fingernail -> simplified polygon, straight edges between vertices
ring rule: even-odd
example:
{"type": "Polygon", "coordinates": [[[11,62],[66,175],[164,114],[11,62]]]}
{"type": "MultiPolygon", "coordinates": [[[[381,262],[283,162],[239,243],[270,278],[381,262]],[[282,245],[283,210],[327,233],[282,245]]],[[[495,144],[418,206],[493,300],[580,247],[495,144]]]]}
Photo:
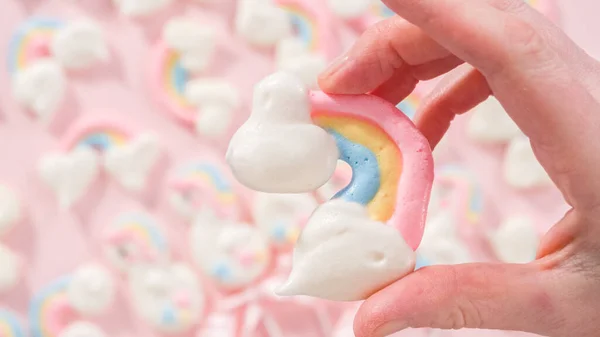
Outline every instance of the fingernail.
{"type": "Polygon", "coordinates": [[[334,75],[345,66],[348,60],[348,54],[342,54],[332,61],[329,66],[325,69],[321,75],[321,77],[329,77],[334,75]]]}
{"type": "Polygon", "coordinates": [[[395,322],[390,322],[383,325],[376,329],[374,333],[373,332],[373,337],[386,337],[396,332],[406,329],[407,327],[405,323],[397,321],[393,321],[395,322]]]}

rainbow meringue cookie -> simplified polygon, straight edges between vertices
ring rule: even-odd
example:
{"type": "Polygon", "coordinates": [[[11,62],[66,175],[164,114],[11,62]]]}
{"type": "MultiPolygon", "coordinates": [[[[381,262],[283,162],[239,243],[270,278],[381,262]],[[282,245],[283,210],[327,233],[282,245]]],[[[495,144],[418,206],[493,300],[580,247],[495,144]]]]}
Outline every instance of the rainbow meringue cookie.
{"type": "Polygon", "coordinates": [[[205,295],[198,279],[190,267],[180,262],[168,265],[137,265],[130,271],[128,279],[131,302],[138,316],[157,330],[163,333],[183,333],[200,323],[205,311],[205,295]]]}
{"type": "Polygon", "coordinates": [[[302,81],[290,73],[280,72],[267,77],[255,87],[252,115],[232,138],[227,153],[227,159],[236,178],[245,185],[256,190],[269,193],[302,193],[314,191],[329,181],[337,166],[338,159],[346,162],[353,169],[352,181],[329,201],[320,206],[307,221],[294,250],[292,270],[288,280],[277,292],[281,295],[307,295],[331,300],[346,301],[362,300],[414,270],[416,249],[422,238],[433,175],[433,161],[428,143],[406,116],[389,103],[372,96],[329,96],[319,92],[310,92],[302,81]]]}
{"type": "Polygon", "coordinates": [[[205,210],[197,216],[189,235],[192,258],[205,275],[210,279],[220,288],[227,291],[240,290],[254,283],[264,276],[271,263],[271,253],[268,241],[257,228],[246,224],[219,219],[210,210],[205,210]]]}

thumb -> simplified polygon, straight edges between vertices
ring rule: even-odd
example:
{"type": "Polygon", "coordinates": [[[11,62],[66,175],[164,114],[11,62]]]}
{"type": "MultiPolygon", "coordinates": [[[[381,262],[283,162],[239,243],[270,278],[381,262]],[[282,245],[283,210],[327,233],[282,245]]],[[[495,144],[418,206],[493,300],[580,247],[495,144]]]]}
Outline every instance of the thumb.
{"type": "Polygon", "coordinates": [[[382,337],[402,329],[427,327],[445,329],[478,328],[525,331],[539,333],[554,330],[557,320],[555,307],[558,299],[551,297],[557,292],[551,292],[551,282],[546,282],[553,270],[544,271],[535,263],[525,265],[493,264],[470,264],[451,266],[434,266],[421,269],[377,293],[364,302],[357,314],[354,326],[356,337],[382,337]]]}

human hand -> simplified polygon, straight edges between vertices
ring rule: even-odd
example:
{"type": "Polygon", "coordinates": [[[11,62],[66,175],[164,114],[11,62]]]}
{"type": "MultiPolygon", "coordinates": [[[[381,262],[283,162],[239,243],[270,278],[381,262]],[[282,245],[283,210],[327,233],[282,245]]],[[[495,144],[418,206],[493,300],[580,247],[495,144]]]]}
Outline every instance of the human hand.
{"type": "Polygon", "coordinates": [[[537,157],[572,208],[543,238],[536,261],[525,265],[505,264],[473,264],[425,267],[375,294],[363,304],[357,315],[354,328],[357,337],[381,336],[410,327],[428,327],[448,329],[479,328],[526,331],[555,337],[596,336],[600,330],[600,233],[600,144],[597,140],[600,130],[600,64],[582,51],[561,31],[521,0],[383,0],[386,4],[403,18],[392,18],[369,29],[346,55],[333,64],[320,78],[321,89],[332,94],[358,94],[370,92],[397,104],[414,89],[417,82],[451,72],[417,112],[416,124],[434,147],[446,131],[455,115],[468,111],[492,94],[500,101],[510,116],[529,138],[537,157]]]}

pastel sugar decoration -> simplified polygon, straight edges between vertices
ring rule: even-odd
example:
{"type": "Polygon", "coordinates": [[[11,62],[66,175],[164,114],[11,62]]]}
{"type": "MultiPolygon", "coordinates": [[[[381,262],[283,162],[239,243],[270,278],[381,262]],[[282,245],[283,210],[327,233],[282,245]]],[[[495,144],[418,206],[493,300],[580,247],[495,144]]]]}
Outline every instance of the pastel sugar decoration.
{"type": "Polygon", "coordinates": [[[198,109],[197,116],[195,120],[195,127],[198,134],[213,139],[219,138],[229,130],[235,112],[241,105],[241,101],[239,93],[237,89],[233,84],[226,80],[218,78],[200,78],[189,81],[186,85],[185,92],[185,96],[188,101],[198,109]]]}
{"type": "Polygon", "coordinates": [[[49,58],[45,58],[37,61],[13,74],[12,89],[14,99],[22,106],[32,111],[40,122],[47,125],[52,121],[57,111],[63,103],[67,88],[67,81],[66,76],[63,70],[57,62],[49,58]]]}
{"type": "Polygon", "coordinates": [[[103,248],[104,254],[113,267],[123,271],[127,271],[137,264],[158,264],[167,262],[169,260],[170,250],[165,234],[154,218],[148,214],[140,211],[124,212],[117,216],[115,220],[107,227],[103,233],[103,248]]]}
{"type": "Polygon", "coordinates": [[[236,34],[250,44],[259,47],[266,47],[273,46],[279,41],[290,34],[292,30],[291,22],[285,11],[277,7],[275,3],[271,0],[263,0],[259,1],[251,0],[237,0],[237,5],[235,21],[234,23],[236,34]]]}
{"type": "Polygon", "coordinates": [[[296,243],[307,220],[318,205],[314,197],[309,194],[275,194],[259,193],[255,198],[253,210],[253,217],[258,227],[270,241],[272,244],[281,249],[289,249],[296,243]]]}
{"type": "Polygon", "coordinates": [[[59,205],[62,209],[66,209],[70,207],[77,201],[84,196],[99,173],[99,158],[94,151],[86,147],[82,147],[66,153],[60,152],[51,152],[46,154],[41,158],[38,169],[40,177],[44,183],[53,190],[57,197],[59,205]]]}
{"type": "Polygon", "coordinates": [[[28,317],[32,337],[54,337],[59,336],[60,332],[72,321],[79,316],[69,304],[67,296],[67,289],[71,279],[70,276],[65,276],[49,284],[40,290],[32,297],[29,308],[28,317]]]}
{"type": "Polygon", "coordinates": [[[278,6],[287,12],[291,23],[293,36],[302,41],[309,52],[314,53],[320,53],[328,59],[336,57],[339,52],[339,46],[335,37],[331,24],[331,18],[328,13],[318,6],[317,2],[313,2],[300,0],[276,0],[278,6]]]}
{"type": "Polygon", "coordinates": [[[82,69],[87,68],[97,63],[107,61],[109,57],[109,52],[100,25],[90,20],[82,19],[70,22],[57,31],[50,45],[52,55],[65,69],[82,69]]]}
{"type": "Polygon", "coordinates": [[[16,314],[9,310],[4,308],[0,308],[0,336],[7,337],[25,337],[26,335],[23,325],[22,321],[18,318],[16,314]]]}
{"type": "Polygon", "coordinates": [[[154,265],[139,265],[132,269],[128,279],[130,298],[133,308],[141,319],[160,332],[168,334],[178,334],[188,331],[200,322],[205,312],[205,295],[199,280],[190,267],[184,264],[178,263],[164,266],[154,265]]]}
{"type": "Polygon", "coordinates": [[[250,188],[269,193],[301,193],[316,190],[330,179],[336,169],[338,157],[352,168],[352,179],[350,184],[337,193],[332,200],[320,206],[309,219],[296,245],[292,271],[287,283],[278,290],[279,295],[308,295],[332,300],[349,301],[364,299],[377,290],[413,271],[415,262],[414,250],[419,244],[422,236],[433,175],[431,151],[427,142],[405,115],[386,102],[372,96],[328,96],[319,92],[309,92],[301,80],[287,73],[277,73],[266,78],[255,89],[252,115],[232,138],[227,154],[227,159],[237,179],[250,188]],[[347,277],[353,282],[339,282],[347,277]]]}
{"type": "Polygon", "coordinates": [[[271,262],[271,253],[269,243],[259,230],[246,224],[218,219],[210,210],[205,209],[196,219],[189,235],[191,254],[194,261],[206,276],[220,288],[224,290],[240,290],[256,282],[265,275],[271,262]]]}
{"type": "Polygon", "coordinates": [[[169,181],[169,200],[173,208],[182,216],[191,221],[204,207],[208,207],[213,210],[219,218],[234,220],[241,218],[241,210],[239,196],[236,192],[233,178],[227,167],[216,160],[210,160],[196,160],[185,163],[175,169],[169,181]]]}
{"type": "Polygon", "coordinates": [[[21,278],[22,272],[22,264],[20,259],[11,249],[4,245],[0,243],[0,294],[9,292],[17,285],[21,278]]]}
{"type": "Polygon", "coordinates": [[[373,0],[370,9],[371,14],[376,18],[380,20],[390,18],[396,15],[395,13],[380,0],[373,0]]]}
{"type": "Polygon", "coordinates": [[[483,144],[506,144],[516,137],[518,137],[522,134],[519,128],[516,124],[510,117],[496,98],[491,97],[472,110],[466,129],[467,135],[473,140],[483,144]]]}
{"type": "Polygon", "coordinates": [[[179,17],[173,18],[167,22],[163,28],[162,39],[170,48],[178,53],[180,57],[181,66],[187,71],[194,72],[200,72],[206,70],[214,55],[216,47],[216,40],[215,33],[212,28],[203,26],[196,21],[188,18],[179,17]]]}
{"type": "Polygon", "coordinates": [[[0,184],[0,237],[6,234],[12,230],[23,218],[23,211],[20,198],[16,194],[13,190],[4,184],[0,184]]]}
{"type": "Polygon", "coordinates": [[[372,4],[373,0],[328,0],[327,3],[331,11],[341,18],[346,19],[354,19],[359,17],[365,14],[369,9],[372,4]]]}
{"type": "Polygon", "coordinates": [[[73,274],[66,291],[68,300],[70,305],[81,314],[91,316],[99,314],[106,311],[112,304],[114,299],[116,290],[115,282],[109,271],[104,267],[98,264],[87,264],[78,268],[73,274]]]}
{"type": "Polygon", "coordinates": [[[39,60],[50,56],[50,42],[53,38],[58,30],[64,27],[65,23],[61,20],[50,18],[31,18],[23,23],[19,26],[9,42],[7,59],[8,73],[15,74],[25,69],[30,66],[35,62],[39,60]]]}
{"type": "Polygon", "coordinates": [[[67,148],[71,150],[86,149],[103,156],[103,165],[107,172],[121,185],[127,189],[136,192],[143,190],[147,183],[148,177],[157,163],[162,153],[158,138],[152,132],[145,132],[135,135],[131,132],[117,123],[106,121],[94,121],[79,126],[67,136],[65,143],[67,148]]]}
{"type": "Polygon", "coordinates": [[[529,216],[519,215],[512,215],[503,220],[499,227],[490,235],[490,244],[499,260],[506,263],[528,263],[536,259],[536,254],[540,241],[540,234],[537,230],[533,221],[529,216]]]}

